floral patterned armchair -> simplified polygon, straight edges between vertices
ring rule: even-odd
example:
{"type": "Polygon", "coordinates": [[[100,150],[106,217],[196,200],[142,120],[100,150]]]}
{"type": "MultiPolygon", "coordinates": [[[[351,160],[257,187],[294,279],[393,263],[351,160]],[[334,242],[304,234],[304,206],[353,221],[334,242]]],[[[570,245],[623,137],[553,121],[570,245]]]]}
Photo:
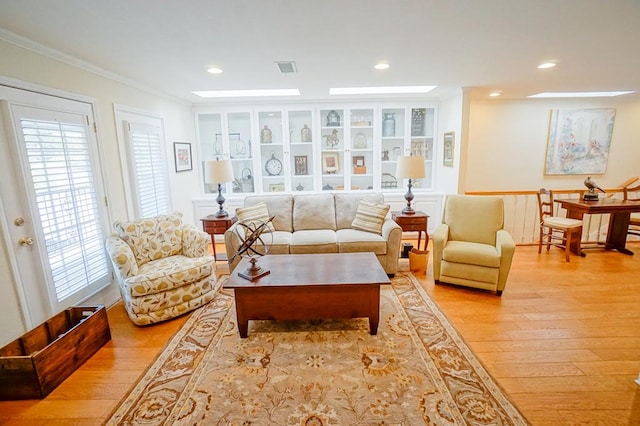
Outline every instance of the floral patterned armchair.
{"type": "Polygon", "coordinates": [[[115,233],[106,239],[106,249],[113,264],[126,310],[131,320],[137,325],[147,325],[176,317],[208,303],[213,297],[216,285],[215,266],[213,258],[207,251],[209,235],[192,225],[182,223],[182,212],[126,222],[114,222],[115,233]]]}

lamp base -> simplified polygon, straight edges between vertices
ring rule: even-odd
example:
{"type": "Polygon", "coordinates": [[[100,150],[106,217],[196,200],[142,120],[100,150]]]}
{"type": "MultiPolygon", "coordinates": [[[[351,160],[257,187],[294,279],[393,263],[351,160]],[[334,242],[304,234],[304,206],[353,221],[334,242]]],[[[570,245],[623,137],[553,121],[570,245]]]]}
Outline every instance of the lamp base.
{"type": "Polygon", "coordinates": [[[409,206],[410,207],[405,207],[402,211],[403,214],[406,215],[412,215],[416,214],[416,212],[413,208],[409,206]]]}
{"type": "Polygon", "coordinates": [[[227,211],[223,210],[220,210],[216,212],[214,216],[217,218],[219,218],[228,217],[229,215],[227,211]]]}

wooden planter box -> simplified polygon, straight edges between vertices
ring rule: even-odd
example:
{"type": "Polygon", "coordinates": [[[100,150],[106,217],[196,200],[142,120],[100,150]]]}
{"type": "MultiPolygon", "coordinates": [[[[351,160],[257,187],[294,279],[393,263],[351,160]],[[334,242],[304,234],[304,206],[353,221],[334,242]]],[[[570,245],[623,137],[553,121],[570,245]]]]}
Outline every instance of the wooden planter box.
{"type": "Polygon", "coordinates": [[[43,398],[61,383],[111,338],[105,306],[93,306],[91,307],[71,307],[62,312],[0,349],[0,400],[10,400],[43,398]]]}

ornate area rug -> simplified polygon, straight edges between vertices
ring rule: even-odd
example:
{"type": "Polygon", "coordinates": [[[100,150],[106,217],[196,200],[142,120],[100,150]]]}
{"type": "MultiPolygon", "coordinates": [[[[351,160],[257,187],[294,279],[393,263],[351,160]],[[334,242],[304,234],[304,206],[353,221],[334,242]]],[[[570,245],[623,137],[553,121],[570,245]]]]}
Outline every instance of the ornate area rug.
{"type": "Polygon", "coordinates": [[[392,286],[382,286],[380,325],[376,336],[370,336],[367,319],[286,322],[282,321],[249,321],[249,337],[241,340],[237,330],[232,290],[221,290],[210,304],[194,312],[131,392],[117,408],[107,424],[173,425],[178,424],[229,425],[462,425],[524,425],[528,424],[486,371],[440,310],[410,273],[399,273],[392,280],[392,286]]]}

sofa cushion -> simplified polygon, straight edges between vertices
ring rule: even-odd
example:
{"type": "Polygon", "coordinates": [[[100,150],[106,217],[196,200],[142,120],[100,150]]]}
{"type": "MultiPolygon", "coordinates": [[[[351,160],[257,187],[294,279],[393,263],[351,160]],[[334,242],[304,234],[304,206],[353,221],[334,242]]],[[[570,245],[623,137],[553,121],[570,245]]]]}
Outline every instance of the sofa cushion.
{"type": "Polygon", "coordinates": [[[327,230],[336,231],[336,218],[333,194],[308,194],[306,195],[295,195],[293,203],[293,231],[310,230],[327,230]]]}
{"type": "Polygon", "coordinates": [[[351,229],[353,220],[355,217],[359,202],[363,200],[378,204],[384,204],[384,197],[382,193],[375,193],[338,193],[334,194],[335,199],[336,225],[337,229],[351,229]]]}
{"type": "Polygon", "coordinates": [[[336,232],[331,230],[309,230],[295,231],[292,235],[290,250],[290,254],[328,253],[337,253],[338,251],[336,232]]]}
{"type": "MultiPolygon", "coordinates": [[[[252,229],[257,229],[260,225],[269,221],[270,215],[266,203],[262,202],[253,205],[236,209],[236,213],[239,222],[252,227],[252,229]]],[[[275,230],[272,223],[268,223],[263,232],[271,232],[275,230]]]]}
{"type": "Polygon", "coordinates": [[[377,234],[381,234],[383,223],[390,207],[389,205],[380,204],[376,204],[361,200],[358,205],[355,217],[352,223],[352,228],[359,230],[377,234]]]}
{"type": "Polygon", "coordinates": [[[278,231],[283,231],[292,232],[293,230],[292,224],[293,206],[293,196],[290,194],[285,194],[281,195],[258,195],[246,197],[244,203],[245,207],[257,204],[262,202],[266,204],[270,215],[275,216],[273,222],[274,229],[278,231]]]}
{"type": "Polygon", "coordinates": [[[140,219],[128,222],[115,221],[114,228],[121,238],[127,243],[134,253],[138,267],[148,262],[182,253],[182,213],[177,212],[167,215],[160,215],[152,218],[140,219]]]}
{"type": "Polygon", "coordinates": [[[338,251],[341,253],[368,252],[373,252],[377,255],[385,255],[387,252],[387,242],[381,235],[354,229],[344,229],[336,231],[336,235],[338,246],[338,251]]]}

